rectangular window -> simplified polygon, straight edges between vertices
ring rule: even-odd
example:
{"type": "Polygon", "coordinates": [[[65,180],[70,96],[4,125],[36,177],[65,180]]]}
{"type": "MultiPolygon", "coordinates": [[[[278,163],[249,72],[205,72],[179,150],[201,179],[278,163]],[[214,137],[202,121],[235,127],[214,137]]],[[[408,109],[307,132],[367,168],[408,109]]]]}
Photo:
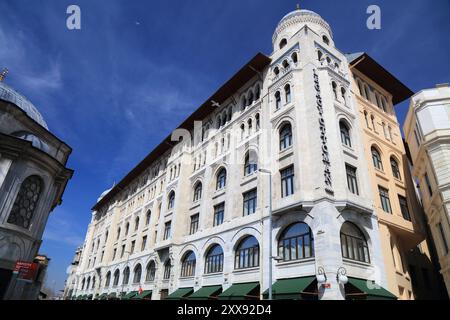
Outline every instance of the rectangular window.
{"type": "Polygon", "coordinates": [[[102,251],[101,256],[101,263],[103,261],[104,255],[104,251],[102,251]]]}
{"type": "Polygon", "coordinates": [[[349,191],[354,194],[359,195],[358,185],[357,183],[356,168],[347,164],[346,163],[347,182],[349,191]]]}
{"type": "Polygon", "coordinates": [[[191,216],[190,230],[189,233],[191,235],[197,232],[199,223],[199,215],[198,213],[191,216]]]}
{"type": "Polygon", "coordinates": [[[433,195],[432,187],[427,173],[425,173],[424,177],[426,182],[430,197],[433,195]]]}
{"type": "Polygon", "coordinates": [[[125,245],[122,245],[121,252],[121,257],[120,255],[121,259],[124,255],[125,251],[125,245]]]}
{"type": "Polygon", "coordinates": [[[280,171],[281,179],[281,195],[282,197],[286,197],[293,194],[294,192],[294,166],[292,165],[280,171]]]}
{"type": "Polygon", "coordinates": [[[142,241],[141,247],[141,251],[144,251],[146,247],[147,237],[148,236],[143,236],[142,241]]]}
{"type": "Polygon", "coordinates": [[[255,213],[257,204],[257,189],[254,189],[250,191],[243,194],[243,214],[244,216],[255,213]]]}
{"type": "Polygon", "coordinates": [[[169,239],[169,238],[171,234],[171,221],[165,223],[164,236],[163,240],[165,240],[169,239]]]}
{"type": "Polygon", "coordinates": [[[130,254],[133,254],[134,253],[135,245],[136,241],[135,240],[131,242],[131,245],[130,254]]]}
{"type": "Polygon", "coordinates": [[[443,244],[445,252],[445,254],[448,254],[449,248],[448,249],[448,245],[442,225],[440,221],[438,224],[438,228],[440,233],[441,240],[443,244]]]}
{"type": "Polygon", "coordinates": [[[214,226],[217,226],[223,223],[224,217],[224,203],[222,203],[215,206],[214,207],[214,226]]]}
{"type": "Polygon", "coordinates": [[[388,213],[392,213],[390,201],[389,196],[389,191],[386,189],[380,186],[378,186],[379,190],[380,199],[383,210],[388,213]]]}
{"type": "Polygon", "coordinates": [[[411,219],[408,207],[407,200],[405,197],[399,195],[398,198],[399,198],[399,202],[403,218],[406,220],[411,221],[411,219]]]}

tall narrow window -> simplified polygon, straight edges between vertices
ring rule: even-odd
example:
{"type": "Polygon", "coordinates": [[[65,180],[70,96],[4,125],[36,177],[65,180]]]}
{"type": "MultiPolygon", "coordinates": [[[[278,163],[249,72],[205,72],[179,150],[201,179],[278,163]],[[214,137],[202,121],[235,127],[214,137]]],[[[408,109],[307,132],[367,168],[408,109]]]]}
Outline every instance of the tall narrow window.
{"type": "Polygon", "coordinates": [[[366,127],[369,128],[370,127],[369,124],[368,119],[368,115],[367,111],[364,110],[364,116],[366,124],[366,127]]]}
{"type": "Polygon", "coordinates": [[[244,169],[244,174],[245,176],[249,175],[257,170],[257,159],[256,152],[252,150],[251,150],[246,154],[245,158],[244,169]]]}
{"type": "Polygon", "coordinates": [[[129,232],[129,224],[127,221],[125,229],[125,236],[127,236],[129,232]]]}
{"type": "Polygon", "coordinates": [[[346,222],[342,225],[340,234],[341,240],[341,251],[344,258],[363,262],[370,263],[369,252],[367,242],[363,234],[358,227],[353,224],[349,222],[346,222]]]}
{"type": "Polygon", "coordinates": [[[205,274],[216,273],[221,272],[223,271],[224,255],[221,246],[216,244],[211,247],[208,251],[205,260],[205,274]]]}
{"type": "Polygon", "coordinates": [[[105,287],[106,288],[108,288],[110,285],[111,277],[111,273],[109,270],[106,276],[105,287]]]}
{"type": "Polygon", "coordinates": [[[113,285],[115,288],[119,283],[120,273],[121,272],[117,269],[114,274],[114,278],[113,285]]]}
{"type": "Polygon", "coordinates": [[[372,129],[376,132],[377,132],[375,123],[375,119],[373,115],[371,115],[371,119],[372,129]]]}
{"type": "Polygon", "coordinates": [[[140,283],[141,279],[142,272],[142,268],[140,264],[138,264],[134,269],[133,283],[136,284],[140,283]]]}
{"type": "Polygon", "coordinates": [[[279,91],[278,90],[275,94],[275,99],[276,109],[279,109],[281,106],[281,95],[279,91]]]}
{"type": "Polygon", "coordinates": [[[298,222],[291,225],[284,230],[279,239],[278,246],[278,255],[283,258],[283,261],[287,261],[304,259],[313,257],[314,255],[313,235],[311,230],[307,224],[302,222],[298,222]]]}
{"type": "Polygon", "coordinates": [[[392,172],[394,177],[397,179],[401,180],[401,177],[398,163],[392,156],[390,159],[392,172]]]}
{"type": "Polygon", "coordinates": [[[139,221],[140,221],[139,217],[136,217],[135,220],[135,226],[134,231],[137,231],[139,227],[139,221]]]}
{"type": "Polygon", "coordinates": [[[238,246],[235,253],[235,269],[243,269],[257,267],[259,266],[259,244],[255,237],[251,236],[248,236],[241,241],[238,246]]]}
{"type": "Polygon", "coordinates": [[[260,127],[260,116],[258,112],[255,116],[256,128],[257,131],[259,131],[260,127]]]}
{"type": "Polygon", "coordinates": [[[345,106],[347,103],[346,95],[346,91],[345,88],[342,87],[341,90],[341,96],[344,103],[345,106]]]}
{"type": "Polygon", "coordinates": [[[144,251],[146,247],[147,240],[147,236],[143,236],[142,239],[141,247],[141,251],[144,251]]]}
{"type": "Polygon", "coordinates": [[[170,238],[171,234],[171,221],[169,221],[165,223],[164,235],[163,240],[166,240],[170,238]]]}
{"type": "Polygon", "coordinates": [[[341,136],[341,140],[342,144],[346,145],[346,146],[350,147],[352,146],[351,143],[350,132],[349,128],[345,122],[344,121],[340,121],[339,124],[341,136]]]}
{"type": "Polygon", "coordinates": [[[184,256],[182,260],[181,271],[181,277],[192,277],[195,275],[196,259],[194,252],[190,251],[188,251],[184,256]]]}
{"type": "Polygon", "coordinates": [[[332,84],[332,88],[335,100],[339,99],[338,98],[337,89],[337,85],[333,80],[332,84]]]}
{"type": "Polygon", "coordinates": [[[427,173],[425,173],[424,178],[427,185],[428,190],[430,197],[433,195],[433,192],[431,184],[427,173]]]}
{"type": "Polygon", "coordinates": [[[384,211],[391,214],[392,213],[388,189],[386,189],[380,186],[378,186],[380,199],[381,204],[383,211],[384,211]]]}
{"type": "Polygon", "coordinates": [[[189,234],[191,235],[197,232],[199,224],[199,215],[198,213],[191,216],[190,227],[189,234]]]}
{"type": "Polygon", "coordinates": [[[374,167],[380,170],[383,170],[383,167],[381,158],[380,154],[376,148],[374,147],[372,147],[371,150],[373,163],[374,167]]]}
{"type": "Polygon", "coordinates": [[[154,261],[150,261],[147,266],[146,271],[146,277],[145,282],[154,281],[156,272],[156,269],[154,261]]]}
{"type": "Polygon", "coordinates": [[[291,146],[292,144],[292,128],[290,124],[288,123],[282,126],[280,130],[280,150],[283,150],[291,146]]]}
{"type": "Polygon", "coordinates": [[[11,211],[8,218],[7,222],[18,226],[27,229],[30,227],[43,187],[43,183],[40,177],[34,175],[28,177],[22,182],[11,211]]]}
{"type": "Polygon", "coordinates": [[[281,195],[282,197],[286,197],[293,194],[294,192],[294,166],[292,165],[280,171],[281,181],[281,195]]]}
{"type": "Polygon", "coordinates": [[[147,227],[150,223],[151,216],[151,212],[149,209],[146,213],[146,225],[147,227]]]}
{"type": "Polygon", "coordinates": [[[217,226],[223,223],[224,217],[224,203],[221,203],[215,206],[214,207],[214,220],[213,225],[216,226],[217,226]]]}
{"type": "Polygon", "coordinates": [[[359,195],[358,185],[357,181],[356,168],[347,164],[346,163],[347,182],[349,191],[354,194],[359,195]]]}
{"type": "Polygon", "coordinates": [[[193,201],[196,202],[200,200],[202,195],[202,184],[201,182],[197,182],[194,189],[194,194],[193,201]]]}
{"type": "Polygon", "coordinates": [[[169,258],[164,265],[164,272],[163,279],[166,280],[170,279],[171,271],[171,262],[169,258]]]}
{"type": "Polygon", "coordinates": [[[134,239],[131,243],[130,254],[133,254],[135,249],[135,245],[136,241],[134,239]]]}
{"type": "Polygon", "coordinates": [[[223,168],[218,172],[217,176],[216,185],[216,190],[218,190],[223,189],[226,185],[226,176],[227,174],[225,169],[223,168]]]}
{"type": "Polygon", "coordinates": [[[405,197],[399,195],[398,198],[399,198],[399,202],[403,218],[408,221],[411,221],[411,218],[408,207],[407,200],[405,197]]]}
{"type": "Polygon", "coordinates": [[[173,209],[175,201],[175,192],[173,191],[171,191],[168,197],[168,210],[173,209]]]}
{"type": "Polygon", "coordinates": [[[122,283],[123,285],[127,285],[129,283],[130,271],[129,267],[126,267],[124,271],[123,272],[123,279],[122,283]]]}
{"type": "Polygon", "coordinates": [[[284,88],[285,92],[285,100],[286,104],[291,102],[291,89],[289,84],[286,84],[284,88]]]}
{"type": "Polygon", "coordinates": [[[319,49],[317,52],[318,61],[321,61],[323,56],[323,54],[319,49]]]}
{"type": "Polygon", "coordinates": [[[256,212],[257,202],[257,189],[254,189],[250,191],[243,194],[243,214],[244,216],[255,213],[256,212]]]}
{"type": "Polygon", "coordinates": [[[294,52],[293,54],[292,52],[291,58],[293,62],[293,63],[297,63],[298,61],[298,56],[296,52],[294,52]]]}

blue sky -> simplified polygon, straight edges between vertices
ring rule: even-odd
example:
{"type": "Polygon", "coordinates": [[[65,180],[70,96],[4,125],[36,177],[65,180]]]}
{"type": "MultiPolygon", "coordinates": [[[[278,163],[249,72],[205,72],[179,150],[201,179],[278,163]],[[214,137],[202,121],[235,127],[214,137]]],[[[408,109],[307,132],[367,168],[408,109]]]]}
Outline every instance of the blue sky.
{"type": "MultiPolygon", "coordinates": [[[[227,1],[209,0],[163,1],[88,0],[54,1],[0,0],[0,68],[8,67],[10,71],[6,82],[29,98],[40,109],[51,131],[74,148],[68,166],[76,171],[63,196],[63,204],[51,213],[40,250],[52,258],[47,281],[58,290],[63,288],[67,267],[70,263],[76,246],[81,244],[91,216],[90,209],[102,191],[118,181],[173,129],[258,51],[270,55],[272,33],[279,20],[296,6],[297,1],[231,0],[227,1]],[[66,8],[71,4],[80,5],[82,15],[82,30],[70,32],[66,27],[66,8]]],[[[343,52],[365,51],[414,91],[433,86],[437,83],[450,82],[450,16],[450,0],[364,1],[338,1],[303,0],[300,6],[315,11],[332,25],[336,46],[343,52]],[[366,25],[366,8],[372,4],[380,5],[382,12],[382,30],[367,30],[366,25]]],[[[408,106],[406,102],[396,107],[399,121],[403,122],[408,106]]]]}

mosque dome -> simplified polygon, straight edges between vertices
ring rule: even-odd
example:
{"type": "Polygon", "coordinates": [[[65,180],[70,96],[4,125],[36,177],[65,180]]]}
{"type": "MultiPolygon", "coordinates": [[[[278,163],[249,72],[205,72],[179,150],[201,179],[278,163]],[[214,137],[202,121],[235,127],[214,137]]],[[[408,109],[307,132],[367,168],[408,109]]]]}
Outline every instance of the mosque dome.
{"type": "Polygon", "coordinates": [[[4,83],[0,81],[0,100],[4,100],[9,102],[17,106],[21,109],[31,118],[46,129],[48,130],[48,127],[44,119],[36,107],[27,99],[22,95],[4,83]]]}

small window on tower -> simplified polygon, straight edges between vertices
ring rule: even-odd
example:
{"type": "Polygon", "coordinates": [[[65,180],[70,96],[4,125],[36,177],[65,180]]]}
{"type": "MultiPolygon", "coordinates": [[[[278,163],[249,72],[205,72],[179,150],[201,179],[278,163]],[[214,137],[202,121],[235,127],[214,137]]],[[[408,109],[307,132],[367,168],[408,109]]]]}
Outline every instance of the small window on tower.
{"type": "Polygon", "coordinates": [[[284,38],[280,41],[279,46],[280,50],[281,49],[285,46],[286,46],[287,42],[288,41],[284,38]]]}
{"type": "Polygon", "coordinates": [[[329,39],[324,35],[322,38],[323,42],[327,45],[329,45],[329,39]]]}

